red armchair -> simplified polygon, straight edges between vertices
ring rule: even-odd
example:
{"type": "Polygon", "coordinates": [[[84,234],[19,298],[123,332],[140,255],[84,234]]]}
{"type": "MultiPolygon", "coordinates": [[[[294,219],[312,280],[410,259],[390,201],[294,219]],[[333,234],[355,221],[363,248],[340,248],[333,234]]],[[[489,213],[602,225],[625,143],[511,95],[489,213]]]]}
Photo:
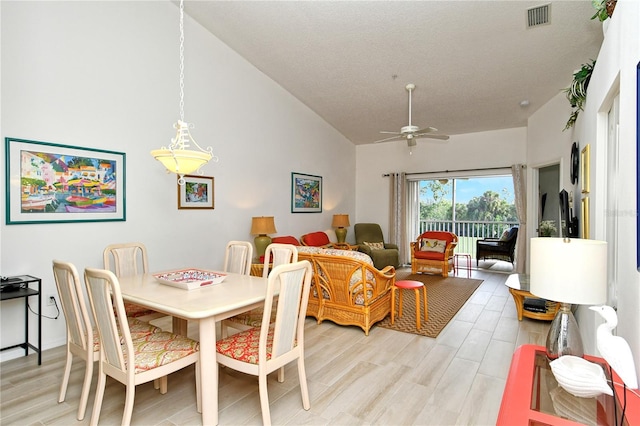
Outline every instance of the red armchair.
{"type": "Polygon", "coordinates": [[[437,271],[441,273],[443,277],[447,277],[450,270],[453,270],[454,258],[454,250],[458,242],[458,237],[453,233],[442,231],[426,231],[418,237],[416,242],[411,242],[411,255],[412,273],[437,271]]]}

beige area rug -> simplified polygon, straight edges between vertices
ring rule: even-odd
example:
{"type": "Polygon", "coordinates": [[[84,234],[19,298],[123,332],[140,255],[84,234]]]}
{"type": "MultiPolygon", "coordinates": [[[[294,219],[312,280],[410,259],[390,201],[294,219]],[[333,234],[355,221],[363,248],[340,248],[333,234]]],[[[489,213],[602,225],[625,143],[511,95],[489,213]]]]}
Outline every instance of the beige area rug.
{"type": "MultiPolygon", "coordinates": [[[[421,302],[421,330],[416,330],[415,291],[401,290],[403,294],[403,315],[400,319],[396,316],[393,326],[391,324],[390,315],[376,325],[381,327],[414,334],[435,338],[464,304],[484,280],[453,277],[445,278],[439,275],[413,274],[409,272],[397,272],[396,280],[405,279],[419,281],[425,284],[427,290],[428,322],[424,322],[423,306],[421,302]]],[[[398,293],[396,293],[396,309],[398,305],[398,293]]]]}

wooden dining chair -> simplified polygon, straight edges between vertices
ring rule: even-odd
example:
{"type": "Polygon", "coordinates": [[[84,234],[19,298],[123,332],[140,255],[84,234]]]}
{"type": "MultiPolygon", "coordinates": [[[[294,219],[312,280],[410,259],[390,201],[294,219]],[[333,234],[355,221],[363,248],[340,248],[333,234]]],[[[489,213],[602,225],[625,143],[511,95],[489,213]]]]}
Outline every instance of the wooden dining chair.
{"type": "Polygon", "coordinates": [[[267,385],[267,375],[278,369],[278,382],[284,382],[284,366],[297,359],[299,381],[304,409],[309,411],[310,407],[304,360],[304,326],[309,295],[312,271],[311,264],[305,261],[275,266],[268,278],[262,322],[260,327],[250,329],[220,340],[216,344],[216,359],[219,364],[238,371],[258,377],[260,399],[263,423],[267,426],[271,424],[267,385]],[[272,323],[272,313],[275,309],[275,321],[272,323]],[[274,299],[277,292],[278,302],[276,307],[274,299]]]}
{"type": "Polygon", "coordinates": [[[196,365],[196,404],[198,412],[201,412],[199,361],[199,345],[197,341],[178,335],[163,331],[133,340],[127,321],[117,321],[117,319],[126,317],[124,305],[118,279],[111,271],[91,268],[86,268],[84,276],[95,321],[97,326],[100,343],[99,370],[97,390],[90,425],[97,425],[99,419],[106,382],[106,377],[110,376],[126,386],[125,407],[121,425],[130,425],[132,415],[136,385],[159,379],[192,364],[196,365]]]}
{"type": "MultiPolygon", "coordinates": [[[[103,252],[103,265],[104,269],[112,271],[117,277],[126,277],[149,272],[147,252],[146,248],[143,243],[133,242],[131,243],[121,243],[108,245],[103,252]]],[[[125,302],[125,308],[128,317],[140,318],[149,321],[167,315],[131,303],[125,302]]]]}
{"type": "MultiPolygon", "coordinates": [[[[281,265],[298,262],[298,251],[296,246],[289,244],[273,243],[268,245],[265,251],[263,270],[263,278],[267,278],[272,268],[281,265]]],[[[262,321],[263,313],[263,308],[256,308],[249,311],[234,316],[222,321],[222,336],[227,337],[229,327],[242,331],[254,327],[259,327],[262,321]]]]}
{"type": "MultiPolygon", "coordinates": [[[[58,402],[64,402],[70,376],[73,357],[76,356],[85,361],[85,373],[77,415],[78,420],[84,419],[93,372],[94,362],[98,360],[100,346],[97,331],[92,325],[82,289],[80,279],[76,267],[71,263],[57,260],[53,260],[53,274],[66,324],[67,336],[66,351],[66,362],[58,402]]],[[[162,330],[154,326],[132,318],[128,318],[131,333],[136,339],[162,330]]]]}
{"type": "Polygon", "coordinates": [[[239,273],[237,274],[250,275],[253,252],[253,247],[251,243],[246,241],[230,241],[226,247],[224,263],[224,272],[239,273]]]}

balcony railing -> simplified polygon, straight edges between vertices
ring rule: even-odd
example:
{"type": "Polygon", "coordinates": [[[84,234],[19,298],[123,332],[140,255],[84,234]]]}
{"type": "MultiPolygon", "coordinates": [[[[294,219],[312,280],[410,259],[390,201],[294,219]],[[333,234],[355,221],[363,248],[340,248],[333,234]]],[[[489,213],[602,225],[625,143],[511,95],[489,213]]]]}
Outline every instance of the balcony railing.
{"type": "Polygon", "coordinates": [[[443,221],[421,220],[419,225],[420,227],[420,234],[426,231],[446,231],[454,233],[458,236],[458,244],[454,252],[461,253],[469,253],[473,259],[476,255],[476,240],[486,238],[499,238],[502,234],[504,230],[518,224],[518,222],[503,222],[481,221],[443,221]]]}

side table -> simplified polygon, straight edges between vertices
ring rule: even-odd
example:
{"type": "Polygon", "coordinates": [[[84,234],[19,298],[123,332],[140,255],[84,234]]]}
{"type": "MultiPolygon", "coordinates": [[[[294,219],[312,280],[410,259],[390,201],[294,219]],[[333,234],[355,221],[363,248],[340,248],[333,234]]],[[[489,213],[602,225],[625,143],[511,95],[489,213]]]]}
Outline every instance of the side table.
{"type": "Polygon", "coordinates": [[[525,274],[511,274],[504,284],[509,287],[509,291],[513,297],[516,307],[519,321],[521,321],[523,317],[539,320],[553,320],[559,308],[559,303],[555,302],[548,302],[546,312],[535,312],[524,309],[524,304],[525,298],[532,298],[537,299],[537,297],[529,292],[529,276],[525,274]]]}
{"type": "MultiPolygon", "coordinates": [[[[612,386],[615,396],[603,395],[593,398],[581,398],[573,396],[559,386],[549,366],[544,346],[522,345],[514,352],[496,424],[500,426],[523,425],[547,425],[576,426],[586,424],[609,425],[640,425],[640,398],[627,390],[627,398],[624,423],[620,420],[624,398],[622,386],[612,386]]],[[[621,383],[620,378],[611,370],[603,359],[585,355],[586,360],[602,365],[609,382],[621,383]]]]}
{"type": "Polygon", "coordinates": [[[459,273],[459,260],[460,256],[465,258],[467,274],[467,278],[471,278],[471,255],[468,253],[454,253],[454,272],[457,276],[459,273]]]}
{"type": "Polygon", "coordinates": [[[0,292],[0,301],[24,298],[24,325],[25,329],[24,342],[6,347],[0,349],[0,351],[21,347],[25,349],[25,356],[28,356],[30,348],[38,354],[38,365],[41,365],[41,342],[42,318],[41,313],[42,309],[41,296],[41,279],[28,275],[9,277],[7,282],[3,281],[2,286],[4,291],[0,292]],[[29,340],[29,309],[28,298],[32,296],[38,296],[38,309],[37,313],[38,321],[38,335],[37,346],[33,345],[29,340]],[[37,289],[31,288],[31,284],[37,285],[37,289]],[[5,290],[9,286],[13,287],[9,290],[5,290]]]}

